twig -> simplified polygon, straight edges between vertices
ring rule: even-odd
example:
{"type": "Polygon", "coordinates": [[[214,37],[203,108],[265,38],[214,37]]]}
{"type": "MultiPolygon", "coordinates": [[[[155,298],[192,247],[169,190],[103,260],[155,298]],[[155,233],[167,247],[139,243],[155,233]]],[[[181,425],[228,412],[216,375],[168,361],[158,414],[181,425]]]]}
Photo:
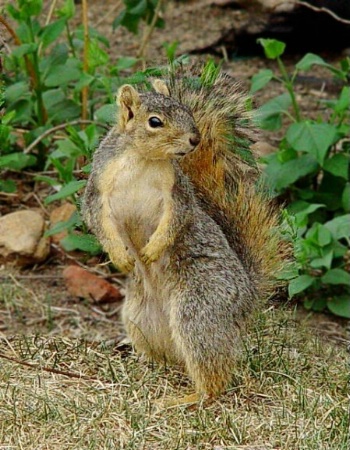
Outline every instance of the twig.
{"type": "Polygon", "coordinates": [[[120,0],[119,0],[112,6],[110,10],[106,13],[96,22],[95,27],[97,28],[100,24],[104,22],[107,17],[109,17],[117,11],[122,5],[122,1],[120,0]]]}
{"type": "Polygon", "coordinates": [[[10,357],[2,353],[0,353],[0,358],[2,358],[30,368],[36,370],[42,370],[51,373],[67,376],[67,377],[81,379],[89,381],[95,381],[100,382],[101,380],[97,378],[93,377],[89,377],[85,375],[81,374],[78,374],[70,372],[52,368],[44,367],[42,367],[36,364],[29,363],[25,361],[20,360],[16,358],[10,357]]]}
{"type": "MultiPolygon", "coordinates": [[[[35,279],[61,279],[64,277],[61,275],[19,275],[17,273],[15,277],[19,279],[30,279],[28,280],[35,279]]],[[[4,280],[11,279],[13,278],[9,275],[0,275],[0,279],[4,280]]]]}
{"type": "MultiPolygon", "coordinates": [[[[56,6],[57,0],[53,0],[50,7],[49,12],[46,19],[45,23],[45,27],[46,26],[50,23],[54,10],[56,6]]],[[[42,48],[43,43],[41,41],[38,48],[38,55],[40,56],[42,48]]]]}
{"type": "MultiPolygon", "coordinates": [[[[290,3],[293,5],[298,5],[306,7],[317,12],[324,12],[328,14],[341,23],[350,24],[350,21],[342,18],[332,11],[324,7],[317,7],[303,1],[296,0],[292,0],[290,3]]],[[[278,7],[286,4],[285,2],[281,2],[281,3],[274,4],[273,8],[270,9],[275,11],[278,7]]]]}
{"type": "Polygon", "coordinates": [[[137,56],[139,58],[144,59],[144,55],[145,49],[147,45],[155,27],[163,1],[164,0],[158,0],[157,6],[156,6],[152,20],[145,33],[142,40],[137,56]]]}
{"type": "Polygon", "coordinates": [[[65,128],[68,126],[87,124],[96,124],[96,125],[106,129],[107,130],[110,128],[104,124],[100,123],[97,123],[91,120],[85,120],[77,119],[79,120],[75,120],[62,124],[56,126],[47,130],[39,136],[28,146],[24,149],[23,153],[26,154],[31,152],[35,146],[45,138],[51,134],[57,131],[65,128]]]}
{"type": "MultiPolygon", "coordinates": [[[[82,0],[82,18],[84,33],[83,61],[83,71],[87,74],[89,69],[88,58],[89,41],[88,18],[88,4],[87,0],[82,0]]],[[[88,85],[83,86],[81,94],[82,102],[82,109],[81,116],[82,120],[86,120],[88,116],[88,85]]]]}
{"type": "Polygon", "coordinates": [[[3,16],[0,16],[0,21],[5,27],[11,36],[14,40],[16,45],[21,45],[21,43],[17,35],[13,29],[10,25],[5,19],[3,16]]]}
{"type": "MultiPolygon", "coordinates": [[[[31,85],[34,89],[37,85],[37,77],[32,63],[29,59],[27,55],[24,55],[24,58],[27,70],[30,77],[31,83],[31,85]]],[[[0,22],[4,25],[6,29],[14,40],[15,44],[19,47],[22,43],[16,33],[11,26],[5,19],[3,16],[0,16],[0,22]]]]}
{"type": "Polygon", "coordinates": [[[335,13],[327,8],[323,7],[317,7],[303,1],[296,0],[295,4],[303,6],[308,8],[314,11],[319,12],[325,12],[325,13],[330,15],[331,17],[340,22],[346,24],[350,24],[350,20],[344,19],[340,17],[335,13]]]}

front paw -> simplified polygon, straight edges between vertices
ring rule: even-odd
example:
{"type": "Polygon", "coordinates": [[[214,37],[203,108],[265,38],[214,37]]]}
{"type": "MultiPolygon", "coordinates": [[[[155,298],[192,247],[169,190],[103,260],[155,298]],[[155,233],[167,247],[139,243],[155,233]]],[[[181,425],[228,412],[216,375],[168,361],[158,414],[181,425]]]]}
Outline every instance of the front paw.
{"type": "Polygon", "coordinates": [[[152,240],[141,250],[140,254],[140,258],[144,264],[148,265],[158,260],[164,251],[166,247],[164,245],[164,240],[161,244],[159,240],[152,240]]]}
{"type": "Polygon", "coordinates": [[[135,265],[135,259],[126,252],[121,256],[120,252],[118,255],[112,255],[110,254],[111,259],[113,263],[118,269],[120,272],[124,273],[128,273],[132,271],[135,265]]]}

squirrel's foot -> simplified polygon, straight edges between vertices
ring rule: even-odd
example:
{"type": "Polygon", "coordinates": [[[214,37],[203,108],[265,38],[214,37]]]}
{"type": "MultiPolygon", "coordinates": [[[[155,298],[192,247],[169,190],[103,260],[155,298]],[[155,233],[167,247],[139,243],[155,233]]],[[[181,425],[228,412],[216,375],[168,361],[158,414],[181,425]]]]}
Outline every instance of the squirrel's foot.
{"type": "Polygon", "coordinates": [[[159,239],[155,240],[151,239],[148,243],[140,252],[140,257],[143,263],[147,265],[148,265],[158,260],[165,249],[166,248],[164,245],[164,240],[163,242],[159,239]]]}

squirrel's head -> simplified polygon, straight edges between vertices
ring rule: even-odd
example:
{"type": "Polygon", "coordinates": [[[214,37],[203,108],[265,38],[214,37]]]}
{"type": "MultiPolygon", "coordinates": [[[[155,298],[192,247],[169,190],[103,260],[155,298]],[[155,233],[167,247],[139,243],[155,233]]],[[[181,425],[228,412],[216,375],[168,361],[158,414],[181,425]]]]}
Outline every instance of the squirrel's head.
{"type": "Polygon", "coordinates": [[[146,158],[155,159],[179,158],[193,151],[200,141],[200,135],[189,109],[171,97],[165,82],[156,79],[153,85],[155,92],[144,93],[140,94],[130,85],[124,85],[119,90],[117,100],[119,109],[118,126],[119,133],[127,135],[133,146],[146,158]]]}

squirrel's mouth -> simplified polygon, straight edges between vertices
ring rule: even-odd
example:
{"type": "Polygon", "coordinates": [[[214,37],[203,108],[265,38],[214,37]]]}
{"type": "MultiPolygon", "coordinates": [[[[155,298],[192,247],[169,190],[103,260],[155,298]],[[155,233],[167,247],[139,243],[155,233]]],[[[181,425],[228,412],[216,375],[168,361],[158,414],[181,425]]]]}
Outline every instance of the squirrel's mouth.
{"type": "Polygon", "coordinates": [[[196,147],[191,148],[190,150],[177,152],[176,151],[175,156],[180,157],[186,156],[187,155],[191,153],[195,150],[196,147]]]}

